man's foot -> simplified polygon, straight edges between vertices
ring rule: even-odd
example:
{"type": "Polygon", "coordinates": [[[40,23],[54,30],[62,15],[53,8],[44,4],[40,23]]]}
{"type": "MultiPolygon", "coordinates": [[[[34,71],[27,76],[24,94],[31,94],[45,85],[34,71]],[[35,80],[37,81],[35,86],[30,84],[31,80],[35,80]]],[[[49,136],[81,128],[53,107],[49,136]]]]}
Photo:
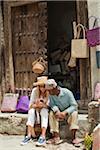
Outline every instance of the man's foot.
{"type": "Polygon", "coordinates": [[[48,140],[47,143],[48,144],[53,144],[57,145],[62,143],[64,141],[59,138],[61,137],[55,137],[53,138],[48,140]]]}
{"type": "Polygon", "coordinates": [[[71,142],[74,144],[78,144],[84,141],[84,139],[82,138],[76,138],[71,142]]]}
{"type": "Polygon", "coordinates": [[[54,144],[55,142],[54,138],[52,138],[46,141],[48,142],[45,143],[50,144],[54,144]]]}
{"type": "Polygon", "coordinates": [[[36,146],[41,146],[45,147],[46,145],[46,139],[44,137],[40,136],[37,143],[36,142],[36,146]]]}
{"type": "Polygon", "coordinates": [[[58,137],[53,140],[55,140],[54,144],[57,145],[61,144],[63,141],[64,140],[60,139],[60,137],[58,137]]]}
{"type": "Polygon", "coordinates": [[[19,144],[23,145],[27,144],[31,139],[31,137],[26,136],[22,142],[19,144]]]}

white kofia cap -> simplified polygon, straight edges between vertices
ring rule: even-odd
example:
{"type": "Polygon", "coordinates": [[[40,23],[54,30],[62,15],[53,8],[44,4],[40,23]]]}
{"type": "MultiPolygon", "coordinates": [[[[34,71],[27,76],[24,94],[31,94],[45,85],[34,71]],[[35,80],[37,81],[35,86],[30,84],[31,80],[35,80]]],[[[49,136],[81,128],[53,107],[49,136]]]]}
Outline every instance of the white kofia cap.
{"type": "Polygon", "coordinates": [[[48,79],[45,83],[45,88],[48,89],[52,89],[58,86],[57,85],[57,84],[54,79],[48,79]]]}

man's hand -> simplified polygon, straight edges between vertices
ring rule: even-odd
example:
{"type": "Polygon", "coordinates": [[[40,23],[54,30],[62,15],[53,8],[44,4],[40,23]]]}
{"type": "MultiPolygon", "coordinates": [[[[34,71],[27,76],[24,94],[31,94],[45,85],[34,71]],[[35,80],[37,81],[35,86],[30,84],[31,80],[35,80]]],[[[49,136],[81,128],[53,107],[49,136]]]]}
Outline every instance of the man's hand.
{"type": "Polygon", "coordinates": [[[63,111],[63,112],[60,113],[62,118],[64,119],[66,117],[67,113],[63,111]]]}
{"type": "Polygon", "coordinates": [[[55,117],[58,118],[60,118],[60,113],[62,112],[58,111],[55,113],[55,117]]]}
{"type": "Polygon", "coordinates": [[[56,118],[62,120],[64,119],[67,113],[66,112],[62,112],[58,111],[55,113],[56,118]]]}

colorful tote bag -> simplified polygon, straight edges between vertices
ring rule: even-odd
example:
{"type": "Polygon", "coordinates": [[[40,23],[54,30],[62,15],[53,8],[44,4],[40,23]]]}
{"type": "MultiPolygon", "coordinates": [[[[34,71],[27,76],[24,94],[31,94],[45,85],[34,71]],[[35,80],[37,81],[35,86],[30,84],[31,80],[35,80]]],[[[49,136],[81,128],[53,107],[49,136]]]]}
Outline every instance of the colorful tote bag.
{"type": "Polygon", "coordinates": [[[93,19],[94,17],[94,21],[93,26],[92,28],[87,30],[86,34],[88,45],[91,47],[93,47],[97,45],[100,45],[100,29],[99,25],[95,25],[98,24],[100,22],[100,18],[96,18],[95,16],[91,16],[89,19],[90,22],[92,17],[93,19]]]}
{"type": "Polygon", "coordinates": [[[21,96],[17,104],[16,111],[20,113],[27,113],[29,108],[29,97],[27,96],[21,96]]]}
{"type": "Polygon", "coordinates": [[[16,111],[16,107],[19,94],[18,96],[18,94],[10,93],[6,93],[3,98],[3,101],[1,107],[1,112],[15,112],[16,111]]]}

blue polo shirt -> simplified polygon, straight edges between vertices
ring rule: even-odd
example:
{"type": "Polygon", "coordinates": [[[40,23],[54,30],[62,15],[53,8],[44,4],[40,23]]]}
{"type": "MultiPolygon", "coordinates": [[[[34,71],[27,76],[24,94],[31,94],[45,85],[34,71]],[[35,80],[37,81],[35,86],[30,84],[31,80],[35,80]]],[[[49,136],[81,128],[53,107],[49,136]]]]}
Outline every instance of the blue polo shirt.
{"type": "Polygon", "coordinates": [[[52,110],[55,112],[60,110],[61,112],[64,111],[68,113],[69,114],[74,113],[72,112],[77,111],[77,107],[78,107],[77,103],[74,97],[72,92],[69,90],[68,89],[59,87],[60,91],[60,92],[58,96],[54,95],[49,95],[50,104],[49,104],[52,110]]]}

